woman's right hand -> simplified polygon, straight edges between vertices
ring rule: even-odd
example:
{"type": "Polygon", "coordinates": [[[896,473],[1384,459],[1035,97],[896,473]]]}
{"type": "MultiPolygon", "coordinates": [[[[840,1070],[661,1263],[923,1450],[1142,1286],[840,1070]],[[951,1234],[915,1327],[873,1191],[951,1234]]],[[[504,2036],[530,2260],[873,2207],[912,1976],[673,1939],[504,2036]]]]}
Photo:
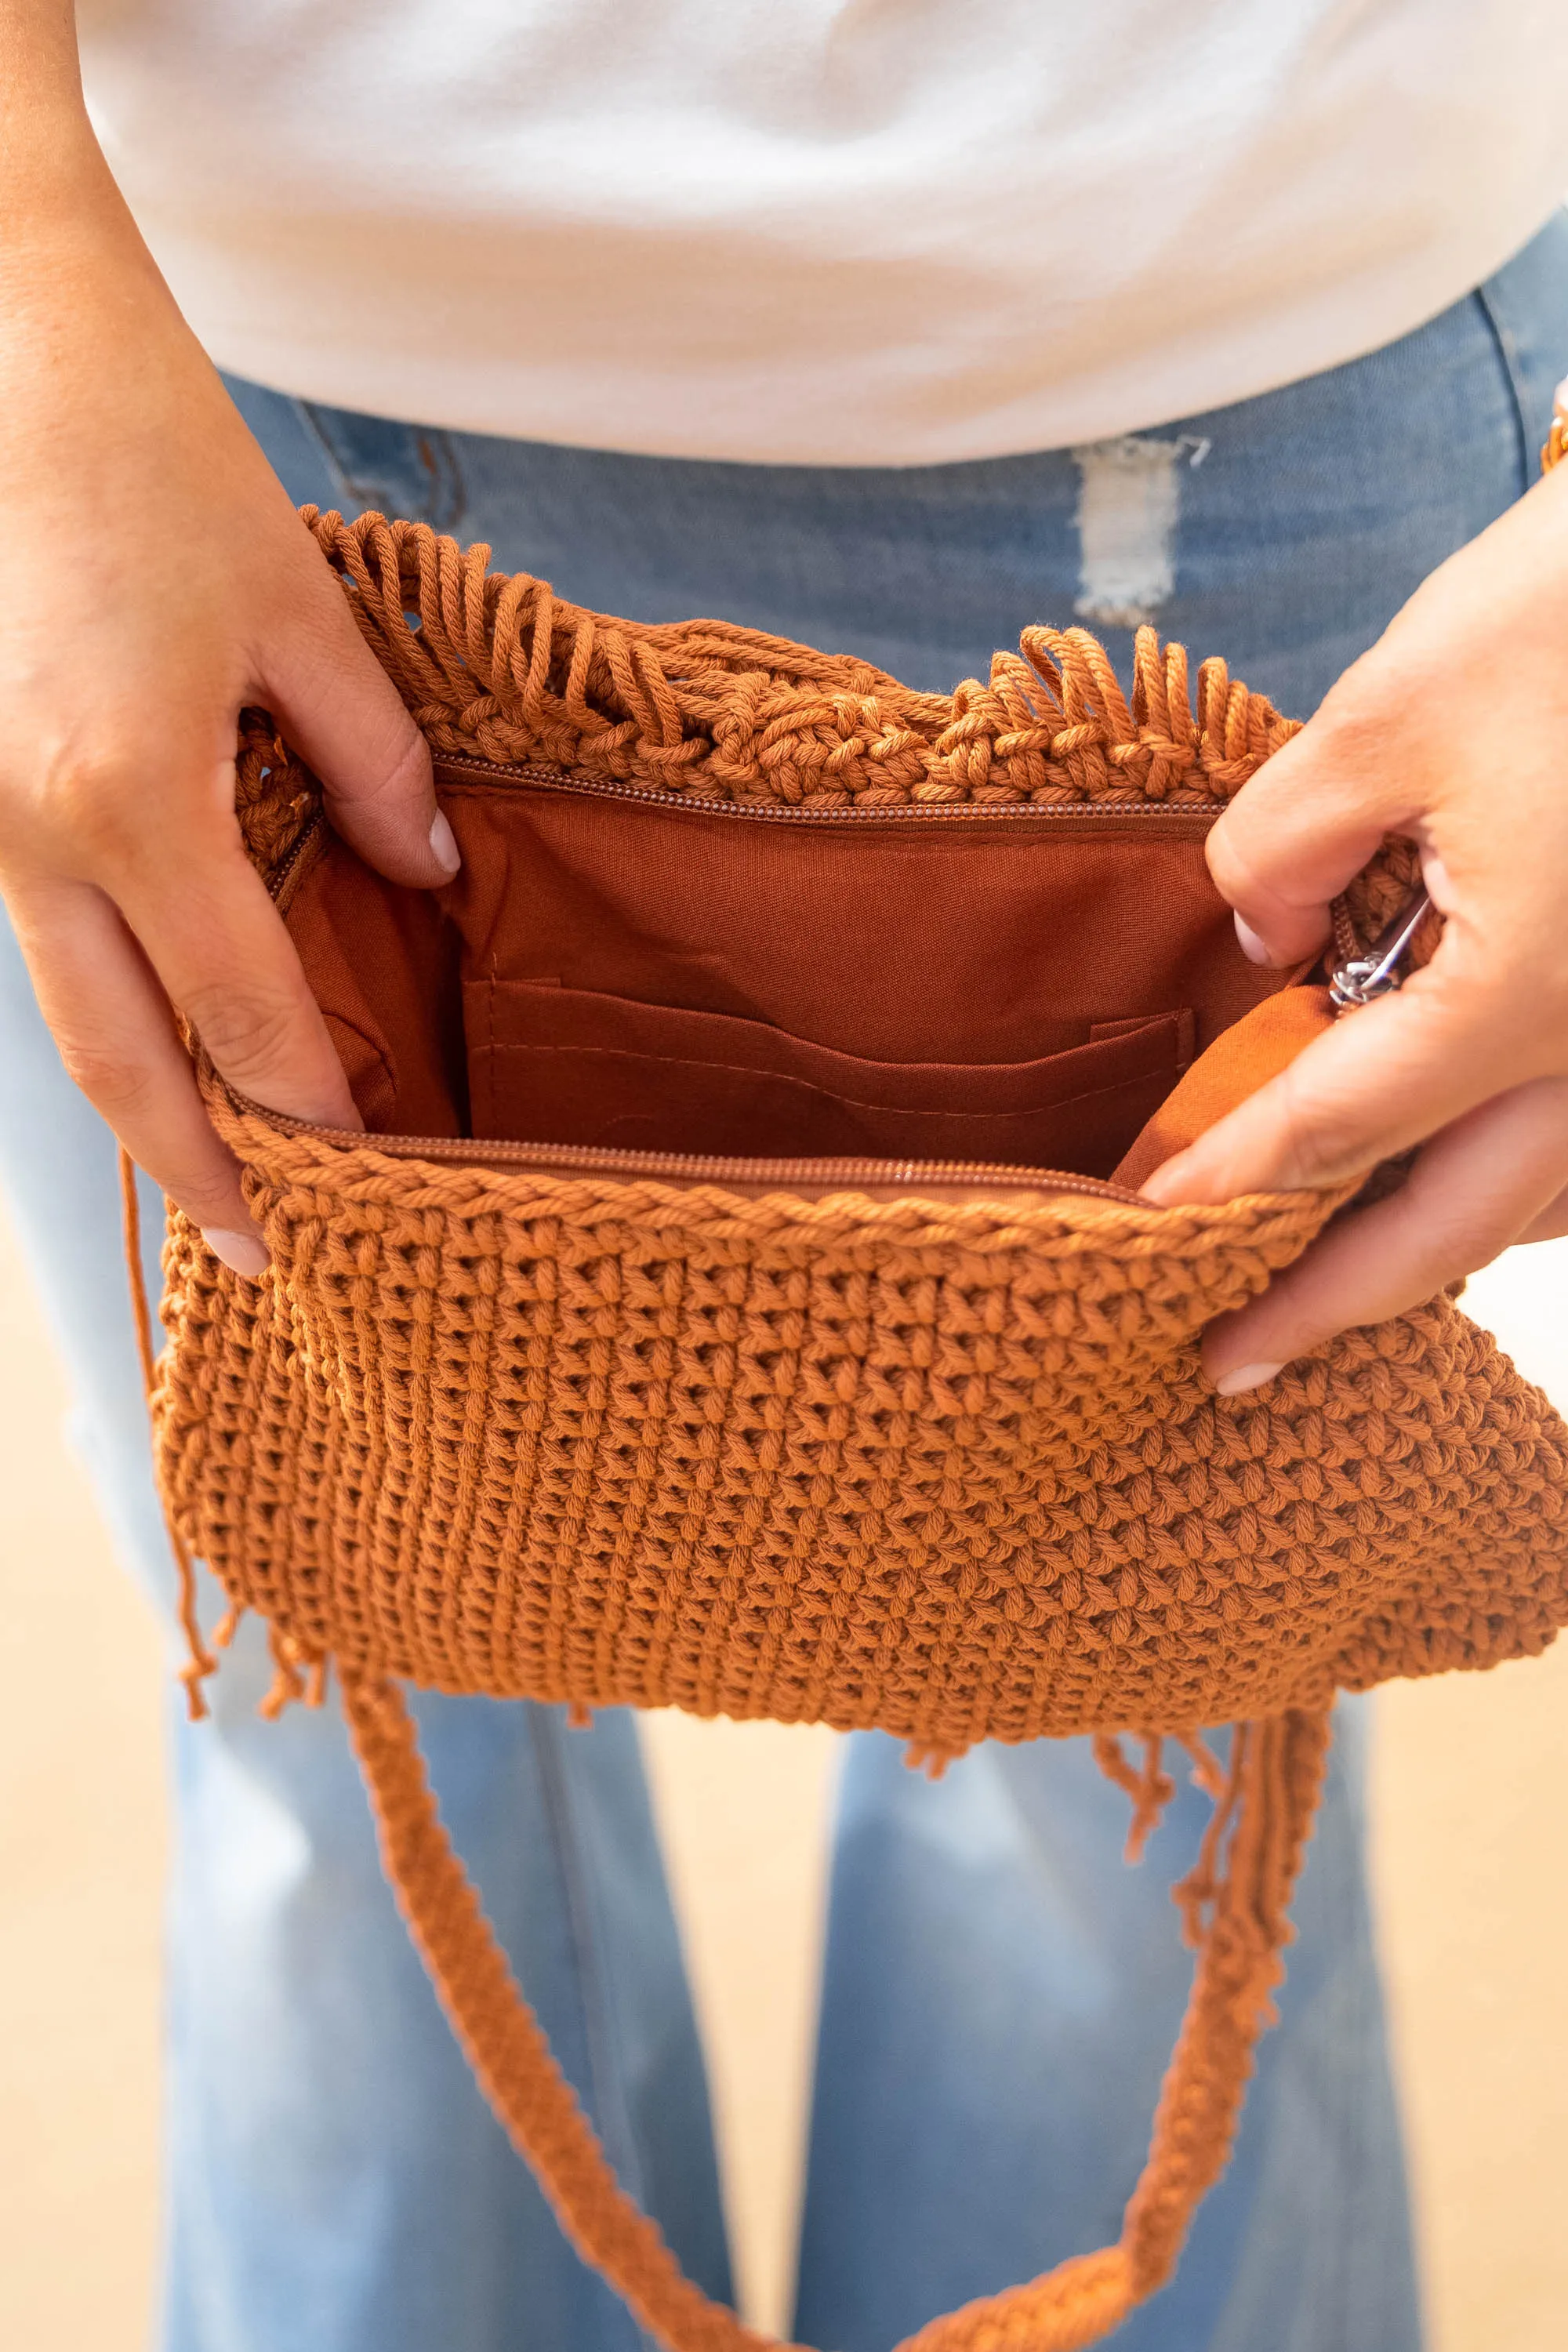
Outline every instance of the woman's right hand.
{"type": "Polygon", "coordinates": [[[321,777],[333,824],[391,880],[432,887],[456,872],[458,853],[436,803],[427,747],[356,628],[341,589],[159,277],[102,161],[81,105],[69,12],[53,0],[0,0],[0,199],[7,231],[0,263],[0,474],[6,489],[0,562],[0,887],[64,1063],[135,1159],[202,1227],[227,1263],[253,1276],[267,1257],[240,1192],[237,1163],[208,1122],[173,1015],[187,1017],[226,1080],[267,1106],[315,1122],[359,1125],[344,1077],[285,929],[244,849],[234,804],[237,710],[261,703],[321,777]]]}

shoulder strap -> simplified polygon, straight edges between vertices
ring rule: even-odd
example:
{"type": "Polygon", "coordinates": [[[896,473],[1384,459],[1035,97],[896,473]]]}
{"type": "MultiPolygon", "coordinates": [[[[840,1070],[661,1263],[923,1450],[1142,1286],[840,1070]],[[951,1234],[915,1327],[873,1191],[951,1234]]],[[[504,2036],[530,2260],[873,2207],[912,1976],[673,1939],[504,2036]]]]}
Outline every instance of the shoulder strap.
{"type": "MultiPolygon", "coordinates": [[[[924,2326],[899,2352],[1071,2352],[1097,2342],[1170,2275],[1194,2209],[1226,2161],[1252,2056],[1289,1935],[1286,1911],[1315,1810],[1329,1738],[1327,1713],[1296,1711],[1235,1730],[1228,1780],[1195,1871],[1177,1892],[1198,1957],[1192,1997],[1155,2116],[1151,2149],[1115,2246],[1068,2261],[1027,2284],[971,2304],[924,2326]]],[[[489,2100],[577,2249],[616,2289],[637,2319],[670,2352],[763,2352],[773,2345],[688,2281],[655,2224],[627,2197],[518,1984],[440,1821],[403,1693],[390,1679],[346,1681],[344,1706],[377,1820],[384,1863],[437,1993],[489,2100]]]]}

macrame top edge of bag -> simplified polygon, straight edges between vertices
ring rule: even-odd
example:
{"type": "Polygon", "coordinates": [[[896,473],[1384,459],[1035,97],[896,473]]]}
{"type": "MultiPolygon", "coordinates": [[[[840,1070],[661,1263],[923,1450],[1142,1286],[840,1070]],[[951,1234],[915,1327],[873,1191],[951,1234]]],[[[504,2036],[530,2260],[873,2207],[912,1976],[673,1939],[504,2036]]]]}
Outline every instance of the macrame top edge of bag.
{"type": "MultiPolygon", "coordinates": [[[[949,800],[1092,802],[1120,796],[1210,805],[1229,798],[1297,727],[1209,660],[1190,697],[1184,651],[1139,632],[1132,698],[1124,698],[1105,652],[1086,631],[1038,629],[950,696],[914,693],[869,666],[710,621],[655,627],[617,621],[562,603],[542,582],[489,574],[488,547],[462,550],[424,526],[307,509],[303,517],[342,581],[361,629],[434,749],[513,763],[537,758],[663,794],[810,807],[949,800]]],[[[1175,1894],[1196,1959],[1192,1997],[1158,2106],[1148,2158],[1114,2244],[929,2323],[900,2352],[1062,2352],[1098,2341],[1170,2274],[1195,2206],[1226,2161],[1252,2055],[1289,1937],[1287,1910],[1318,1801],[1329,1737],[1327,1708],[1298,1707],[1236,1728],[1224,1770],[1199,1739],[1189,1742],[1196,1776],[1215,1801],[1197,1864],[1175,1894]]],[[[439,1819],[401,1688],[388,1675],[342,1671],[345,1714],[370,1790],[387,1874],[449,2018],[492,2105],[577,2249],[618,2290],[642,2326],[673,2352],[758,2352],[769,2341],[687,2281],[655,2224],[628,2199],[526,2002],[439,1819]]],[[[286,863],[319,804],[319,787],[259,712],[242,719],[237,804],[253,858],[268,873],[286,863]]],[[[1137,1771],[1110,1730],[1094,1743],[1102,1766],[1134,1799],[1136,1848],[1173,1789],[1152,1738],[1137,1771]]],[[[1399,904],[1415,869],[1411,846],[1393,844],[1348,894],[1363,936],[1399,904]]],[[[169,1510],[181,1575],[194,1709],[211,1661],[196,1621],[190,1553],[169,1510]]],[[[278,1705],[306,1691],[298,1659],[274,1627],[278,1705]]],[[[155,1412],[160,1384],[144,1298],[138,1327],[155,1412]]],[[[1314,1229],[1333,1203],[1279,1196],[1314,1229]]],[[[203,1073],[214,1108],[233,1123],[233,1105],[209,1068],[203,1073]]],[[[135,1259],[135,1181],[124,1165],[128,1234],[135,1259]]],[[[319,1696],[326,1659],[313,1660],[310,1696],[319,1696]]]]}
{"type": "MultiPolygon", "coordinates": [[[[1223,805],[1300,727],[1212,656],[1192,677],[1186,651],[1145,625],[1135,633],[1132,695],[1125,696],[1103,646],[1085,628],[1026,627],[1016,652],[995,652],[987,679],[964,679],[950,694],[914,690],[856,656],[830,654],[715,619],[658,625],[632,622],[570,604],[532,575],[491,572],[487,543],[461,546],[426,525],[305,507],[300,514],[341,582],[360,630],[435,751],[512,764],[535,761],[683,801],[816,809],[950,803],[1089,805],[1128,797],[1184,808],[1223,805]]],[[[252,856],[263,872],[277,871],[320,803],[319,786],[259,711],[242,714],[237,806],[252,856]]],[[[1413,844],[1392,841],[1347,890],[1345,906],[1358,930],[1373,932],[1405,896],[1417,869],[1413,844]]]]}

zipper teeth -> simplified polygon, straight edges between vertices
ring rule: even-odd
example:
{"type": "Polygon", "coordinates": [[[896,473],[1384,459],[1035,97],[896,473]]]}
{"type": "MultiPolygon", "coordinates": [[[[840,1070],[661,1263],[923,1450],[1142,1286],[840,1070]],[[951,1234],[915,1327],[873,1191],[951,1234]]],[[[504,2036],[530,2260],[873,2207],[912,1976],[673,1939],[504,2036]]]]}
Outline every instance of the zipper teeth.
{"type": "MultiPolygon", "coordinates": [[[[743,820],[811,824],[878,822],[963,823],[1039,821],[1091,822],[1132,818],[1179,820],[1206,830],[1217,819],[1223,805],[1125,799],[1069,803],[895,803],[816,807],[691,799],[607,780],[578,777],[566,771],[531,762],[510,767],[475,757],[441,753],[435,756],[435,772],[455,779],[483,777],[591,797],[609,798],[650,807],[743,820]]],[[[319,806],[267,882],[269,893],[277,898],[325,820],[319,806]]]]}
{"type": "Polygon", "coordinates": [[[434,769],[458,781],[468,775],[531,784],[587,796],[614,798],[654,807],[750,820],[814,824],[848,822],[920,821],[1072,820],[1143,816],[1184,818],[1206,827],[1218,817],[1224,803],[1167,803],[1137,798],[1066,803],[1001,802],[884,803],[808,807],[777,803],[748,803],[683,796],[605,779],[581,777],[563,770],[530,762],[511,766],[466,755],[437,753],[434,769]]]}
{"type": "Polygon", "coordinates": [[[307,820],[296,840],[282,860],[268,876],[267,886],[269,895],[277,899],[307,848],[321,828],[324,819],[319,806],[307,820]]]}
{"type": "Polygon", "coordinates": [[[509,1168],[566,1175],[647,1178],[655,1181],[756,1184],[804,1190],[936,1183],[947,1188],[982,1184],[1006,1190],[1042,1191],[1134,1204],[1141,1197],[1131,1190],[1089,1177],[985,1162],[891,1160],[852,1157],[791,1160],[689,1153],[668,1153],[613,1148],[584,1150],[575,1146],[367,1133],[307,1122],[271,1109],[232,1088],[226,1089],[236,1108],[282,1132],[348,1150],[370,1148],[397,1158],[419,1159],[447,1165],[509,1168]]]}

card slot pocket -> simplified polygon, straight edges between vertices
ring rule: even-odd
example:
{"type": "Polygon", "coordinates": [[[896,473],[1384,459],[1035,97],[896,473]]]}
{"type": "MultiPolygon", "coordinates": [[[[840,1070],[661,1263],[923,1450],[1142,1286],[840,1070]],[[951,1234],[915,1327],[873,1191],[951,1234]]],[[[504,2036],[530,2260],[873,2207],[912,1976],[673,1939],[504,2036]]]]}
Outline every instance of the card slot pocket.
{"type": "Polygon", "coordinates": [[[846,1054],[757,1021],[540,983],[482,980],[464,983],[465,1016],[473,1132],[493,1138],[582,1146],[765,1157],[868,1156],[918,1160],[977,1159],[1107,1174],[1193,1058],[1193,1016],[1185,1010],[1093,1024],[1084,1043],[1023,1063],[885,1062],[846,1054]]]}

